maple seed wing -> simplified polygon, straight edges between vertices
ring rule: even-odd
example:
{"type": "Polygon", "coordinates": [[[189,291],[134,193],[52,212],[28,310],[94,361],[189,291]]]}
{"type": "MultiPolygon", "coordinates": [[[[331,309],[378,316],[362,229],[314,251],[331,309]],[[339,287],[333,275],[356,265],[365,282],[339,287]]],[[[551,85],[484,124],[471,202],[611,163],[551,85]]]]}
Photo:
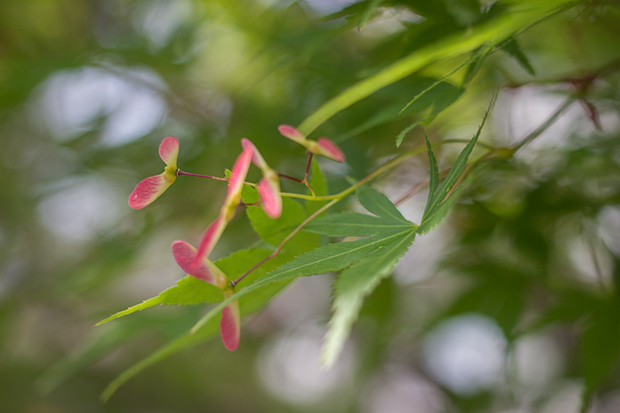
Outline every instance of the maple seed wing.
{"type": "Polygon", "coordinates": [[[128,202],[130,207],[137,209],[141,209],[147,206],[159,197],[172,183],[165,179],[165,172],[159,175],[149,177],[141,181],[136,187],[130,195],[128,202]]]}
{"type": "Polygon", "coordinates": [[[238,300],[234,300],[222,309],[222,316],[220,324],[221,336],[225,346],[228,350],[233,351],[238,348],[240,339],[240,313],[238,300]]]}
{"type": "Polygon", "coordinates": [[[318,139],[317,143],[321,151],[321,155],[338,162],[345,162],[345,156],[341,149],[332,141],[326,137],[322,137],[318,139]]]}
{"type": "Polygon", "coordinates": [[[259,183],[258,188],[258,192],[261,199],[261,205],[264,211],[270,218],[275,219],[280,217],[282,210],[282,201],[280,193],[279,182],[277,175],[275,179],[271,179],[263,178],[259,183]]]}
{"type": "Polygon", "coordinates": [[[190,270],[196,271],[200,266],[204,264],[204,259],[208,256],[215,246],[224,230],[226,226],[226,221],[222,217],[218,217],[209,227],[206,231],[199,246],[198,251],[193,261],[188,268],[190,270]]]}
{"type": "Polygon", "coordinates": [[[203,280],[212,284],[216,284],[216,275],[212,273],[212,272],[204,261],[197,267],[194,266],[194,262],[198,251],[190,244],[184,241],[175,241],[172,245],[172,252],[177,263],[182,270],[190,275],[203,280]]]}
{"type": "Polygon", "coordinates": [[[262,170],[269,167],[268,165],[256,147],[251,141],[246,138],[242,138],[241,143],[244,150],[249,149],[253,149],[253,155],[252,160],[255,165],[262,170]]]}
{"type": "Polygon", "coordinates": [[[179,141],[174,137],[170,136],[165,138],[161,143],[159,149],[159,154],[161,158],[166,164],[167,166],[172,167],[176,169],[177,165],[177,161],[179,150],[179,141]]]}
{"type": "Polygon", "coordinates": [[[283,136],[305,146],[306,146],[306,137],[300,132],[295,128],[289,125],[278,125],[278,130],[281,134],[283,136]]]}
{"type": "Polygon", "coordinates": [[[254,152],[252,148],[249,147],[245,149],[237,159],[232,170],[229,182],[227,200],[235,197],[240,196],[242,186],[243,186],[254,152]]]}

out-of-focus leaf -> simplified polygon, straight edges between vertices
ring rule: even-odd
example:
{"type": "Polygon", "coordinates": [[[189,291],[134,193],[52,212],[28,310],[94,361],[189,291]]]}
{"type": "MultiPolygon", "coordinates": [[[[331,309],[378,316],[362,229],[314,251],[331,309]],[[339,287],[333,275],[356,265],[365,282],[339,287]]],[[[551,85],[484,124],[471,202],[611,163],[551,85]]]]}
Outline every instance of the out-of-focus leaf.
{"type": "Polygon", "coordinates": [[[436,87],[446,79],[454,74],[464,67],[468,65],[478,59],[482,54],[486,53],[487,48],[482,47],[472,53],[472,56],[457,66],[451,71],[431,84],[415,96],[399,111],[399,115],[403,113],[407,109],[415,102],[424,95],[436,87]]]}
{"type": "Polygon", "coordinates": [[[378,73],[355,84],[327,102],[302,122],[298,129],[308,137],[315,129],[336,114],[380,89],[408,76],[427,65],[439,60],[458,56],[476,49],[486,44],[492,46],[499,43],[504,39],[542,19],[553,13],[556,9],[566,5],[569,0],[550,0],[545,2],[535,1],[519,2],[509,7],[505,14],[475,27],[463,33],[447,36],[438,41],[416,50],[404,58],[392,64],[378,73]]]}
{"type": "Polygon", "coordinates": [[[581,339],[580,360],[586,388],[586,393],[592,393],[595,389],[609,374],[616,365],[620,354],[620,316],[617,306],[608,305],[598,307],[590,316],[586,329],[583,333],[581,339]]]}
{"type": "Polygon", "coordinates": [[[476,50],[472,51],[472,55],[476,55],[476,58],[471,61],[463,78],[462,84],[462,88],[466,88],[473,79],[478,72],[482,65],[485,59],[488,55],[488,53],[479,54],[479,51],[484,47],[481,47],[476,50]]]}
{"type": "Polygon", "coordinates": [[[416,127],[422,124],[426,124],[430,122],[435,117],[427,117],[429,118],[422,119],[415,122],[410,125],[404,129],[397,135],[395,143],[397,148],[401,145],[407,133],[408,133],[416,127]]]}
{"type": "Polygon", "coordinates": [[[519,333],[524,334],[557,323],[565,323],[574,322],[589,317],[594,309],[601,305],[600,299],[588,293],[581,291],[569,291],[560,292],[555,299],[556,302],[542,313],[539,317],[532,322],[519,333]]]}
{"type": "Polygon", "coordinates": [[[502,49],[516,60],[530,75],[535,76],[535,71],[529,60],[522,50],[517,41],[515,37],[503,43],[502,49]]]}
{"type": "Polygon", "coordinates": [[[362,30],[371,16],[374,11],[384,0],[370,0],[366,8],[362,14],[359,21],[358,26],[358,30],[362,30]]]}
{"type": "Polygon", "coordinates": [[[464,90],[450,83],[431,78],[418,78],[412,87],[408,87],[404,90],[408,93],[408,96],[403,95],[402,87],[396,88],[397,85],[392,86],[397,90],[397,95],[406,98],[412,94],[417,95],[417,98],[401,114],[402,104],[392,104],[386,108],[378,110],[362,123],[354,128],[337,137],[337,141],[343,141],[360,134],[372,128],[391,122],[403,119],[411,115],[425,111],[430,111],[428,116],[424,116],[423,122],[437,115],[457,100],[462,94],[464,90]],[[425,91],[429,93],[422,93],[425,91]]]}

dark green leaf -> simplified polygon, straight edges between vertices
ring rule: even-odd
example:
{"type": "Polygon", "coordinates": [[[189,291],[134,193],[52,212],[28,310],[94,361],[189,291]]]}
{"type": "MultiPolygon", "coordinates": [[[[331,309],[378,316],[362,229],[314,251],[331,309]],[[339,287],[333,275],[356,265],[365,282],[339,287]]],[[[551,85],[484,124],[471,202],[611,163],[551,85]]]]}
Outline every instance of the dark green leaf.
{"type": "Polygon", "coordinates": [[[515,37],[508,41],[504,43],[502,49],[516,60],[530,75],[535,76],[535,71],[528,59],[521,49],[515,37]]]}
{"type": "Polygon", "coordinates": [[[362,30],[365,25],[369,19],[373,12],[384,0],[370,0],[360,19],[358,26],[358,30],[362,30]]]}
{"type": "Polygon", "coordinates": [[[618,313],[618,309],[610,305],[600,306],[591,316],[588,325],[581,338],[581,349],[580,354],[581,364],[587,393],[593,391],[609,374],[616,365],[620,354],[620,316],[618,313]]]}
{"type": "MultiPolygon", "coordinates": [[[[365,121],[356,127],[337,137],[338,142],[354,137],[372,128],[388,123],[401,120],[411,115],[429,110],[429,116],[425,116],[424,120],[434,117],[452,104],[465,92],[460,88],[448,82],[438,82],[433,78],[420,78],[415,81],[414,86],[405,88],[408,94],[401,97],[405,99],[412,94],[416,95],[425,89],[429,89],[428,93],[423,94],[405,110],[401,114],[402,104],[397,104],[391,105],[384,109],[380,108],[365,121]],[[432,90],[428,88],[435,84],[432,90]]],[[[397,94],[402,95],[402,91],[398,89],[397,94]]]]}
{"type": "MultiPolygon", "coordinates": [[[[311,173],[310,184],[313,189],[316,196],[323,196],[328,195],[328,187],[327,182],[315,157],[313,157],[311,167],[311,173]]],[[[306,208],[309,216],[310,215],[315,212],[327,203],[327,201],[306,201],[306,208]]]]}

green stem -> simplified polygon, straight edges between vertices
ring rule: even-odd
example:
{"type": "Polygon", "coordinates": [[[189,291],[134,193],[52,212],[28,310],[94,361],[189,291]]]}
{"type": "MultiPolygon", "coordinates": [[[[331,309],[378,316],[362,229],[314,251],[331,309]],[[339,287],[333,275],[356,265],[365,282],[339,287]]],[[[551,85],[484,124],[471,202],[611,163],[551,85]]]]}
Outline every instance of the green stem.
{"type": "Polygon", "coordinates": [[[533,132],[524,138],[512,148],[513,153],[515,152],[541,135],[550,126],[558,119],[563,112],[571,106],[575,99],[574,97],[569,97],[564,103],[553,115],[538,128],[533,132]]]}

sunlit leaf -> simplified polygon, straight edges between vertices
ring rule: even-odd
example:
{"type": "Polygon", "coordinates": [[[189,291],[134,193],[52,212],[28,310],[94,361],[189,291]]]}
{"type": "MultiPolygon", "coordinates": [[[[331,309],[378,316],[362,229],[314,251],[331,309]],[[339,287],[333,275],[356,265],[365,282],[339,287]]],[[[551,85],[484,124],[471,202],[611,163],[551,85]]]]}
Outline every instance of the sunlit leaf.
{"type": "Polygon", "coordinates": [[[196,324],[191,331],[196,331],[205,323],[216,315],[227,304],[233,300],[243,296],[272,283],[301,276],[313,275],[342,269],[363,258],[381,247],[397,241],[404,236],[416,231],[417,226],[404,219],[395,206],[382,194],[373,189],[361,187],[358,191],[358,196],[362,204],[367,210],[393,223],[406,224],[402,229],[387,231],[369,237],[346,242],[334,243],[320,247],[301,255],[294,260],[288,262],[266,276],[240,289],[233,295],[222,303],[215,307],[196,324]]]}

